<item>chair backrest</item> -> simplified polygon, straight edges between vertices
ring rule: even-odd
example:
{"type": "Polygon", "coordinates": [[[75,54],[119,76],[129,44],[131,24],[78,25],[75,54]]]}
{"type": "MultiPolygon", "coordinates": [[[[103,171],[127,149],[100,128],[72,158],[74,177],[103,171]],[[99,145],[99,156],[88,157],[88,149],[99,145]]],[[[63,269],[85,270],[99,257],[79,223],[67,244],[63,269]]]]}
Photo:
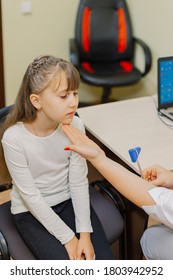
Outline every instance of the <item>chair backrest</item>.
{"type": "Polygon", "coordinates": [[[6,116],[9,112],[12,107],[12,105],[11,105],[4,107],[0,109],[0,122],[1,124],[4,120],[6,116]]]}
{"type": "Polygon", "coordinates": [[[132,38],[132,28],[129,14],[127,6],[125,0],[81,0],[79,4],[76,21],[75,32],[76,42],[79,50],[80,56],[81,61],[109,62],[113,62],[123,60],[132,60],[134,52],[134,44],[132,38]]]}

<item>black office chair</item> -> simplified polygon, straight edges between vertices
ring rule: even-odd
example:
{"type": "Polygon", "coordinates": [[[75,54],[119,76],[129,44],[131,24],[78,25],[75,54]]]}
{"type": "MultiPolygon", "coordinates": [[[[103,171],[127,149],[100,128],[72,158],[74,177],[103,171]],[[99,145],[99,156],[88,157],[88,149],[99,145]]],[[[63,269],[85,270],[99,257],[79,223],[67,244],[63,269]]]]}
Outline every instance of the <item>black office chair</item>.
{"type": "Polygon", "coordinates": [[[150,71],[152,60],[151,52],[148,46],[140,39],[133,37],[132,27],[128,8],[125,0],[80,0],[75,25],[75,38],[70,39],[70,59],[72,64],[78,69],[82,81],[87,84],[104,87],[101,102],[103,103],[108,102],[112,87],[116,87],[132,85],[138,82],[150,71]],[[144,70],[140,70],[135,64],[136,46],[138,45],[142,48],[144,55],[144,70]]]}
{"type": "MultiPolygon", "coordinates": [[[[91,203],[100,220],[110,245],[111,245],[117,241],[119,241],[119,259],[125,259],[125,245],[124,222],[124,207],[121,201],[117,195],[111,192],[104,181],[96,181],[90,184],[90,191],[91,203]]],[[[10,201],[0,205],[0,258],[5,260],[9,259],[22,260],[32,260],[36,259],[21,237],[17,230],[12,218],[11,212],[10,211],[11,203],[10,201]]],[[[1,109],[0,110],[0,124],[2,119],[7,115],[11,107],[11,106],[1,109]]]]}

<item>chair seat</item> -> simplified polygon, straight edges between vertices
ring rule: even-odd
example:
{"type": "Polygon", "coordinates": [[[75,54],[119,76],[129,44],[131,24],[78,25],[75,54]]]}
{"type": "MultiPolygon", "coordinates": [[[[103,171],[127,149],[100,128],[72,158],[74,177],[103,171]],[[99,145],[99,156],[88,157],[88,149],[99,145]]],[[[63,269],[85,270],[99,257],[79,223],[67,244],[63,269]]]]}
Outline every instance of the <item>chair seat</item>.
{"type": "Polygon", "coordinates": [[[98,216],[103,228],[106,235],[107,239],[109,242],[109,244],[113,244],[116,240],[118,240],[124,229],[124,221],[118,209],[107,199],[102,194],[97,191],[92,187],[90,187],[90,194],[91,204],[97,215],[98,216]]]}
{"type": "Polygon", "coordinates": [[[15,260],[33,260],[37,259],[35,257],[28,248],[27,246],[19,234],[12,218],[11,211],[10,212],[11,202],[8,202],[1,205],[0,206],[0,231],[5,237],[9,251],[10,257],[15,260]]]}
{"type": "Polygon", "coordinates": [[[136,83],[141,79],[142,75],[142,73],[135,67],[129,62],[119,63],[110,64],[100,63],[85,63],[85,62],[80,64],[79,69],[80,75],[82,80],[87,83],[92,85],[99,86],[106,86],[110,87],[119,86],[124,86],[131,85],[136,83]]]}

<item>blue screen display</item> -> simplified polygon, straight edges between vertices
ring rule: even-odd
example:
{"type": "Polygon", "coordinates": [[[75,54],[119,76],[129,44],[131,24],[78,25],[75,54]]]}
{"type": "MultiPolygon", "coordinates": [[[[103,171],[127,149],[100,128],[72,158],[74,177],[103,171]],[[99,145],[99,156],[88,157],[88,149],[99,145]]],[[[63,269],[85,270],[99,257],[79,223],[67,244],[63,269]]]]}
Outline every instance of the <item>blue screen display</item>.
{"type": "Polygon", "coordinates": [[[166,104],[173,103],[173,60],[167,60],[163,61],[160,61],[160,85],[159,83],[160,89],[160,103],[162,104],[166,104]]]}

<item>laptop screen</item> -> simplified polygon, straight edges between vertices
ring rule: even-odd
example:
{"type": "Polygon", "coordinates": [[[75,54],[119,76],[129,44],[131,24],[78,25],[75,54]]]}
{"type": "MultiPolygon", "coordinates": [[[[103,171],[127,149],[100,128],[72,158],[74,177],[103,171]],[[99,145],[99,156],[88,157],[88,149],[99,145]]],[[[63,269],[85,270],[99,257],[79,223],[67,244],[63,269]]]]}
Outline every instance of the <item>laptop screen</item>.
{"type": "Polygon", "coordinates": [[[158,110],[165,108],[164,109],[171,107],[173,107],[173,57],[163,57],[158,59],[158,110]]]}

